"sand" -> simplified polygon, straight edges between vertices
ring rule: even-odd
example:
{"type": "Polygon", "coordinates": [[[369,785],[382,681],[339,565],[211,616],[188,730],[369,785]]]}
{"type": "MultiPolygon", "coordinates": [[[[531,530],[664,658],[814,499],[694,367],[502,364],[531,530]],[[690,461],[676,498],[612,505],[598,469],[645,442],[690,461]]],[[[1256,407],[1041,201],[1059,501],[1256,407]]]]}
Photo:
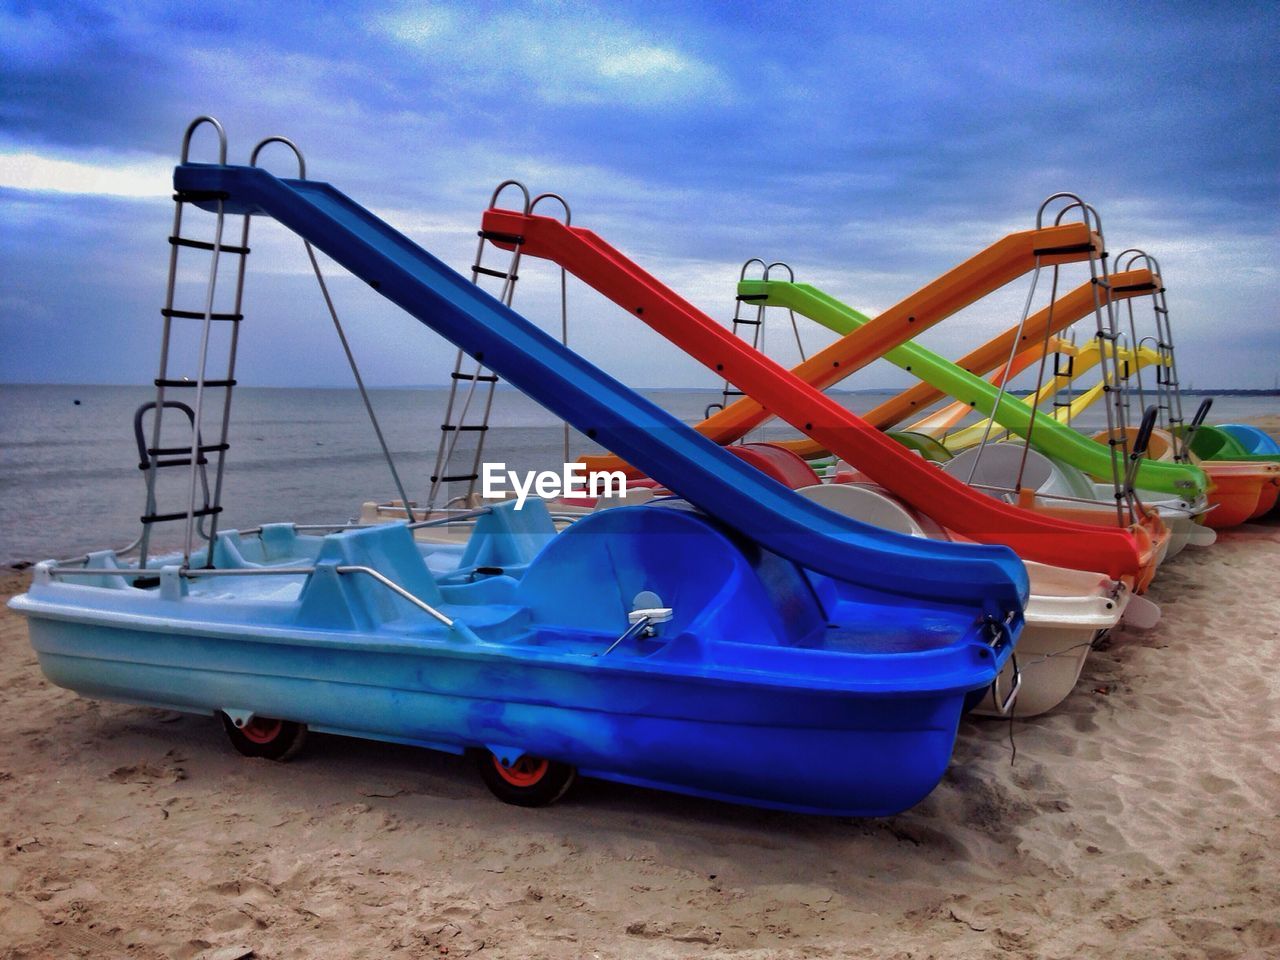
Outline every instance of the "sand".
{"type": "MultiPolygon", "coordinates": [[[[783,815],[589,781],[557,806],[531,811],[498,804],[463,759],[402,747],[315,735],[303,757],[285,765],[234,754],[215,720],[83,700],[44,681],[17,616],[0,618],[0,957],[340,958],[821,957],[1225,957],[1280,956],[1280,589],[1280,521],[1227,533],[1211,550],[1189,550],[1163,570],[1151,594],[1166,611],[1162,625],[1146,633],[1120,631],[1090,660],[1075,693],[1056,711],[1031,721],[966,721],[947,777],[925,802],[896,818],[863,821],[783,815]]],[[[0,581],[6,594],[23,588],[23,574],[0,581]]]]}

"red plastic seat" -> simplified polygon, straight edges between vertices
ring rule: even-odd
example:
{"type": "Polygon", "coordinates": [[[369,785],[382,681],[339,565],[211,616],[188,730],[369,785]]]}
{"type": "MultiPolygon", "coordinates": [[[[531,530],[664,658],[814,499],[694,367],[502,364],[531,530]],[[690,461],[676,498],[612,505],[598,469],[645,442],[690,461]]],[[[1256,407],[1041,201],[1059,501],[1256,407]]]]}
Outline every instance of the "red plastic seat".
{"type": "Polygon", "coordinates": [[[725,447],[730,451],[768,476],[792,489],[796,489],[821,482],[820,478],[802,457],[788,449],[769,443],[749,443],[725,447]]]}

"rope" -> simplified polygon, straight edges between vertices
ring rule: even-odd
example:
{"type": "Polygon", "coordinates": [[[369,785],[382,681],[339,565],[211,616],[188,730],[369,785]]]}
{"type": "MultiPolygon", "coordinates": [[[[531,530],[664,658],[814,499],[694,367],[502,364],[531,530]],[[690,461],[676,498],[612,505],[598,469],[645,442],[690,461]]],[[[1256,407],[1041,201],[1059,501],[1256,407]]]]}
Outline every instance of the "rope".
{"type": "MultiPolygon", "coordinates": [[[[1043,379],[1051,336],[1053,308],[1056,302],[1060,268],[1054,264],[1053,271],[1047,320],[1041,358],[1039,363],[1034,397],[1038,397],[1043,385],[1043,379]]],[[[1020,493],[1026,465],[1030,450],[1034,428],[1037,421],[1038,411],[1032,406],[1028,428],[1024,443],[1014,490],[1020,493]]]]}
{"type": "Polygon", "coordinates": [[[1023,312],[1013,339],[1008,360],[1004,369],[996,401],[987,422],[966,483],[972,486],[980,462],[1005,396],[1009,379],[1017,353],[1022,331],[1028,318],[1030,309],[1036,289],[1041,268],[1039,255],[1036,255],[1031,284],[1026,299],[1023,312]]]}
{"type": "Polygon", "coordinates": [[[313,249],[310,243],[304,240],[304,245],[322,294],[379,444],[406,512],[409,522],[415,522],[416,518],[369,397],[356,361],[341,323],[313,249]]]}

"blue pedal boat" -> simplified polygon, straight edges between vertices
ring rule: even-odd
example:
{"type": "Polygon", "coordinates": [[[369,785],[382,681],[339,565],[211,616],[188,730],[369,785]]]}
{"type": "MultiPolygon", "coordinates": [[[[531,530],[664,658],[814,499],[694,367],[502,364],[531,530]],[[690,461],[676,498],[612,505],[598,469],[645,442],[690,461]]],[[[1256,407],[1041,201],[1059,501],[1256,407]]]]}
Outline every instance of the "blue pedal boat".
{"type": "Polygon", "coordinates": [[[1243,446],[1248,454],[1267,456],[1280,456],[1280,443],[1272,436],[1258,427],[1246,424],[1220,424],[1219,429],[1226,432],[1243,446]]]}
{"type": "MultiPolygon", "coordinates": [[[[213,253],[205,310],[178,310],[171,295],[162,316],[170,322],[239,323],[240,312],[214,313],[212,303],[225,216],[244,215],[241,241],[225,247],[243,275],[250,216],[273,216],[537,401],[677,493],[679,498],[589,514],[558,535],[541,501],[491,506],[474,514],[475,528],[460,554],[417,544],[409,523],[312,528],[277,523],[241,532],[217,529],[226,430],[205,442],[202,393],[231,387],[235,379],[215,380],[175,378],[164,353],[150,443],[138,432],[148,490],[140,558],[109,550],[36,566],[30,591],[9,604],[26,617],[40,665],[51,681],[87,696],[220,716],[235,746],[248,755],[285,759],[298,749],[308,729],[473,754],[486,785],[508,802],[532,806],[556,800],[580,774],[765,807],[834,815],[887,815],[914,805],[934,788],[949,762],[962,712],[983,698],[1013,654],[1029,587],[1022,563],[1006,548],[924,541],[870,527],[801,498],[608,376],[324,183],[276,178],[256,167],[182,163],[176,170],[175,247],[213,253]],[[182,512],[158,509],[156,476],[168,465],[190,472],[190,501],[182,512]],[[146,541],[152,524],[184,522],[187,542],[180,553],[152,555],[146,541]],[[186,203],[216,213],[214,241],[187,241],[179,232],[186,203]],[[159,420],[167,411],[189,417],[191,434],[181,447],[162,440],[159,420]],[[165,398],[184,388],[193,404],[165,398]]],[[[997,694],[1007,705],[1017,684],[997,694]]]]}
{"type": "MultiPolygon", "coordinates": [[[[10,605],[29,618],[32,645],[49,680],[87,696],[225,717],[271,754],[274,739],[287,750],[299,723],[318,731],[407,743],[458,753],[470,749],[518,788],[537,772],[558,779],[548,759],[580,774],[743,803],[821,814],[887,815],[909,807],[930,793],[947,766],[966,697],[986,691],[1012,650],[1010,629],[940,608],[889,604],[826,578],[816,581],[792,563],[738,538],[696,511],[655,504],[592,513],[546,543],[521,576],[473,573],[467,582],[439,584],[405,523],[309,536],[275,524],[254,535],[219,533],[213,568],[158,561],[155,586],[133,587],[138,574],[107,553],[94,554],[80,575],[54,576],[48,563],[37,565],[31,590],[10,605]]],[[[492,507],[493,514],[523,526],[545,507],[492,507]]]]}

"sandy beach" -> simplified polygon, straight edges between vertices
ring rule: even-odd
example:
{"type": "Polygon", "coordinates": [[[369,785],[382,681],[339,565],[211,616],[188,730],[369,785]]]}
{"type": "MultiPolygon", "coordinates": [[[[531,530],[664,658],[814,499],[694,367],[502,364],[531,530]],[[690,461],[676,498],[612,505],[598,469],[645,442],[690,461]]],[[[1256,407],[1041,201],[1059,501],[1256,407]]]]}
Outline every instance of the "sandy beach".
{"type": "MultiPolygon", "coordinates": [[[[966,721],[947,778],[925,802],[903,815],[872,822],[796,817],[589,781],[556,807],[530,811],[498,804],[463,760],[421,750],[319,735],[292,764],[245,759],[233,752],[215,720],[88,701],[47,684],[38,669],[22,620],[6,611],[0,619],[0,709],[6,735],[0,748],[0,957],[142,958],[613,957],[1264,957],[1280,953],[1280,825],[1276,797],[1280,795],[1280,611],[1274,587],[1280,524],[1273,520],[1228,533],[1213,549],[1187,552],[1163,571],[1152,594],[1166,612],[1162,625],[1146,634],[1120,630],[1089,662],[1075,693],[1059,709],[1034,721],[966,721]]],[[[6,596],[24,587],[25,574],[10,574],[0,584],[6,596]]]]}

